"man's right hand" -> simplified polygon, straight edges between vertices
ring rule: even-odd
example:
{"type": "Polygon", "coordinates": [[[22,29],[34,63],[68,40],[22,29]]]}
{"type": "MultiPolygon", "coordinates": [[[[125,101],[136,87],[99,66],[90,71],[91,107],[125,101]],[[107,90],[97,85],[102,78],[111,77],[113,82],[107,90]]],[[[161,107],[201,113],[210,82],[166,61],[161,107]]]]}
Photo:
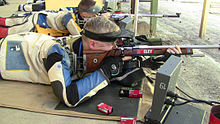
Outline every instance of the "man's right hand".
{"type": "Polygon", "coordinates": [[[122,72],[123,64],[123,62],[122,57],[108,57],[104,59],[101,63],[99,67],[100,67],[101,71],[103,71],[103,72],[108,79],[110,79],[115,76],[116,76],[122,72]]]}

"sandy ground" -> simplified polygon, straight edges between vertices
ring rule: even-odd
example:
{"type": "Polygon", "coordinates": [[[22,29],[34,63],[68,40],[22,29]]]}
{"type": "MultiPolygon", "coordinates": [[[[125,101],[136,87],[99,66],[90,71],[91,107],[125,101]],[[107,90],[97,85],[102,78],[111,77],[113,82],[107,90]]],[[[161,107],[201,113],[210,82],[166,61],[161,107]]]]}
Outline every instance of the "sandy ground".
{"type": "MultiPolygon", "coordinates": [[[[211,8],[208,16],[207,25],[207,29],[205,37],[202,40],[199,36],[200,27],[202,15],[203,7],[203,0],[159,0],[158,6],[158,14],[173,15],[177,13],[181,13],[180,18],[158,18],[156,34],[152,37],[157,37],[162,38],[163,44],[182,45],[203,45],[220,44],[220,38],[219,40],[220,32],[220,26],[219,22],[220,18],[220,8],[216,9],[211,8]],[[211,12],[214,13],[216,14],[211,14],[211,12]]],[[[216,49],[195,49],[194,52],[196,54],[202,54],[206,57],[199,57],[183,56],[181,57],[183,61],[179,77],[179,81],[188,83],[192,89],[198,93],[203,100],[209,100],[220,101],[220,66],[219,61],[220,55],[220,51],[216,49]]],[[[150,14],[150,2],[141,2],[139,8],[139,13],[146,14],[150,14]]],[[[140,32],[137,33],[145,34],[145,33],[149,34],[149,25],[143,25],[139,26],[140,32]]],[[[142,23],[143,21],[149,23],[150,21],[149,17],[139,17],[139,21],[142,23]]],[[[123,3],[123,7],[128,8],[128,3],[123,3]]],[[[220,1],[212,0],[212,3],[217,2],[220,4],[220,1]]],[[[128,11],[127,9],[123,9],[124,12],[128,11]]]]}
{"type": "MultiPolygon", "coordinates": [[[[157,31],[156,36],[162,38],[165,44],[190,45],[199,45],[216,44],[220,44],[220,38],[219,40],[220,32],[220,24],[219,22],[220,18],[220,14],[208,14],[208,20],[206,36],[204,39],[199,38],[199,33],[202,14],[203,6],[203,0],[181,0],[171,1],[160,0],[158,13],[163,14],[170,14],[181,13],[181,18],[159,18],[158,20],[157,31]]],[[[182,56],[183,62],[180,75],[179,80],[183,80],[189,84],[192,88],[200,94],[202,99],[220,101],[220,66],[219,61],[220,55],[220,51],[216,49],[204,49],[202,50],[195,50],[194,53],[204,54],[206,57],[198,57],[182,56]]],[[[141,3],[139,13],[149,13],[149,9],[145,9],[146,7],[149,8],[150,3],[141,3]]],[[[220,13],[220,8],[215,10],[209,10],[212,11],[216,11],[220,13]]]]}

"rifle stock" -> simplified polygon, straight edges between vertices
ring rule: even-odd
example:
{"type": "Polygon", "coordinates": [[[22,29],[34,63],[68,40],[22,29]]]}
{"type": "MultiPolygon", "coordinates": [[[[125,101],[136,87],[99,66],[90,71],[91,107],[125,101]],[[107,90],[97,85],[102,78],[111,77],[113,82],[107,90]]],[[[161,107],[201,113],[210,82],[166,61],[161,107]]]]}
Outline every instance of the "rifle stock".
{"type": "MultiPolygon", "coordinates": [[[[168,48],[172,48],[177,46],[173,45],[163,46],[152,46],[140,45],[136,45],[138,46],[130,47],[119,47],[107,52],[103,51],[93,51],[92,53],[88,51],[83,51],[86,56],[86,72],[89,73],[94,71],[97,70],[99,65],[103,59],[109,56],[113,56],[117,57],[120,56],[122,57],[127,56],[131,56],[135,57],[140,56],[151,56],[162,55],[166,53],[168,48]]],[[[220,44],[218,45],[185,45],[179,46],[182,53],[178,55],[192,55],[193,53],[193,49],[220,49],[220,44]]]]}

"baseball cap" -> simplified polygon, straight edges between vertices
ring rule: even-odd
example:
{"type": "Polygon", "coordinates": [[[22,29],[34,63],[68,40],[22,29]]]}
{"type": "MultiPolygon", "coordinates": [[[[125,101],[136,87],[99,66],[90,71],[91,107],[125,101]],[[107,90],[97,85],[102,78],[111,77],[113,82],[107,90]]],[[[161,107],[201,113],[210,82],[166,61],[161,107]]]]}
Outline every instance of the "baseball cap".
{"type": "Polygon", "coordinates": [[[82,32],[82,34],[83,34],[87,37],[95,40],[107,42],[113,42],[117,39],[120,38],[132,38],[132,33],[129,31],[125,29],[121,29],[118,31],[106,33],[100,33],[98,34],[84,29],[82,32]]]}
{"type": "Polygon", "coordinates": [[[86,12],[90,13],[97,14],[102,10],[102,7],[96,3],[96,4],[88,9],[83,9],[79,8],[79,11],[86,12]]]}

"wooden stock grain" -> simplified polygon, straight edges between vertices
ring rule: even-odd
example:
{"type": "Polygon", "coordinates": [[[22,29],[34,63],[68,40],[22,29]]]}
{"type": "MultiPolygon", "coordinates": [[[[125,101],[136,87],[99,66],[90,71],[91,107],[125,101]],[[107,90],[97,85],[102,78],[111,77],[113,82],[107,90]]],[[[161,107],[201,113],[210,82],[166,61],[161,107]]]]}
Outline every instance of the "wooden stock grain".
{"type": "Polygon", "coordinates": [[[93,72],[98,69],[98,67],[103,59],[106,57],[107,53],[100,53],[96,54],[86,54],[86,72],[88,73],[93,72]]]}
{"type": "MultiPolygon", "coordinates": [[[[134,49],[124,50],[116,49],[106,52],[101,52],[99,51],[91,53],[86,51],[84,51],[84,54],[86,54],[86,72],[88,73],[93,72],[99,68],[99,66],[103,59],[104,59],[109,56],[113,56],[115,57],[122,56],[120,57],[129,56],[147,56],[158,55],[162,55],[166,53],[168,48],[156,49],[151,49],[146,48],[142,49],[134,49]]],[[[181,48],[181,55],[186,55],[193,54],[193,52],[192,48],[181,48]]]]}

